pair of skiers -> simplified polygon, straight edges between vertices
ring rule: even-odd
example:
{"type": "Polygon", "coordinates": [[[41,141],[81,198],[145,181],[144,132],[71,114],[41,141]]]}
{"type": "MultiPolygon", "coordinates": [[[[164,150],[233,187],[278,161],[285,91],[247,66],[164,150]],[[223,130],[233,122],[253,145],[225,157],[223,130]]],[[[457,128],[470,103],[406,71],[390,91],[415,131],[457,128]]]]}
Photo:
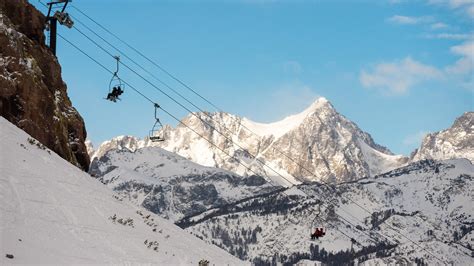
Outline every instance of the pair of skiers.
{"type": "Polygon", "coordinates": [[[124,92],[121,88],[120,86],[116,86],[118,87],[113,87],[112,91],[109,93],[108,94],[106,99],[111,101],[116,102],[118,98],[118,100],[120,100],[119,96],[124,92]]]}
{"type": "Polygon", "coordinates": [[[311,234],[311,238],[312,240],[316,239],[320,239],[319,238],[324,236],[326,232],[325,232],[323,228],[316,228],[315,232],[311,234]]]}

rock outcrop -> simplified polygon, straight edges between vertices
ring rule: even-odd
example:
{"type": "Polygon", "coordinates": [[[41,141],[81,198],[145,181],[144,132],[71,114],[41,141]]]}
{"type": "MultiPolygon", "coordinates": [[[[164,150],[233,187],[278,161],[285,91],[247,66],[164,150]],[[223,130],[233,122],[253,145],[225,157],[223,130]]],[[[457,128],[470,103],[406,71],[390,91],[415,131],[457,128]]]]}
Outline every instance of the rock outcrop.
{"type": "Polygon", "coordinates": [[[65,159],[87,171],[90,161],[84,141],[87,135],[83,119],[72,105],[67,93],[67,87],[61,77],[61,68],[56,58],[45,44],[45,16],[25,0],[1,0],[0,5],[0,115],[19,127],[65,159]]]}

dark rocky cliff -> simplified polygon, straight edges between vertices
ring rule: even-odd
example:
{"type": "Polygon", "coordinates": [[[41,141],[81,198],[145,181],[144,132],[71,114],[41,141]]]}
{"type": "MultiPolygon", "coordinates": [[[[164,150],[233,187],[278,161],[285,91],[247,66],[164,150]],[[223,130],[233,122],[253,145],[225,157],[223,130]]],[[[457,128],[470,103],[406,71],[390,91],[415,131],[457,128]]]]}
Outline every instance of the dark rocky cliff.
{"type": "Polygon", "coordinates": [[[87,135],[83,119],[72,105],[67,93],[67,87],[61,77],[61,68],[56,58],[45,45],[44,24],[45,19],[44,15],[25,0],[0,0],[0,115],[19,127],[65,159],[87,171],[90,160],[84,142],[87,135]]]}

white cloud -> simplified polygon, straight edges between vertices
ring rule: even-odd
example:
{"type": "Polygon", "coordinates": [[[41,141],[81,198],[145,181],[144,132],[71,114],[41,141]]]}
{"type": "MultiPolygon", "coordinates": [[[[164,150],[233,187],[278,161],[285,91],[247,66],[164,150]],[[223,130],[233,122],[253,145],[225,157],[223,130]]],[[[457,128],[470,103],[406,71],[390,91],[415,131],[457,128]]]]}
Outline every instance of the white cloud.
{"type": "Polygon", "coordinates": [[[473,58],[474,56],[474,41],[464,42],[463,44],[451,47],[451,52],[455,54],[467,57],[469,57],[473,58]]]}
{"type": "Polygon", "coordinates": [[[470,17],[474,18],[474,5],[472,5],[467,8],[467,12],[470,17]]]}
{"type": "Polygon", "coordinates": [[[449,0],[449,4],[453,7],[456,8],[466,5],[474,4],[474,1],[472,0],[449,0]]]}
{"type": "Polygon", "coordinates": [[[431,29],[436,30],[441,29],[445,29],[449,27],[447,24],[441,22],[437,22],[430,25],[431,29]]]}
{"type": "Polygon", "coordinates": [[[401,60],[390,62],[386,62],[375,65],[371,71],[362,70],[359,76],[359,79],[362,85],[367,88],[373,88],[388,92],[392,94],[402,94],[406,92],[415,85],[419,83],[431,80],[437,80],[444,79],[450,82],[450,84],[456,84],[469,90],[474,90],[474,40],[470,40],[458,45],[454,46],[450,48],[451,53],[459,57],[454,63],[439,69],[437,67],[423,64],[409,57],[401,60]]]}
{"type": "Polygon", "coordinates": [[[412,87],[420,82],[428,80],[439,79],[443,77],[443,73],[435,67],[423,64],[407,56],[405,59],[387,63],[381,63],[375,66],[372,71],[368,72],[362,69],[359,79],[363,86],[367,88],[374,88],[383,90],[393,94],[402,94],[408,91],[412,87]]]}
{"type": "Polygon", "coordinates": [[[459,33],[440,33],[436,34],[426,34],[422,36],[429,39],[441,39],[460,40],[468,40],[473,38],[473,35],[471,34],[459,33]]]}
{"type": "Polygon", "coordinates": [[[407,146],[420,146],[421,143],[424,137],[430,132],[426,131],[422,131],[424,130],[417,132],[414,134],[406,136],[403,141],[403,144],[407,146]]]}
{"type": "Polygon", "coordinates": [[[440,5],[448,6],[452,9],[460,10],[466,13],[466,14],[472,18],[474,18],[474,0],[427,0],[428,5],[429,4],[440,5]]]}
{"type": "Polygon", "coordinates": [[[395,15],[387,19],[387,21],[393,23],[403,25],[412,25],[421,23],[425,23],[433,20],[432,19],[431,17],[424,16],[420,17],[406,16],[399,15],[395,15]]]}
{"type": "Polygon", "coordinates": [[[468,74],[472,77],[474,69],[474,41],[469,41],[459,45],[451,47],[450,51],[454,54],[460,56],[461,58],[457,60],[454,64],[446,67],[446,72],[450,74],[454,74],[461,75],[468,74]]]}

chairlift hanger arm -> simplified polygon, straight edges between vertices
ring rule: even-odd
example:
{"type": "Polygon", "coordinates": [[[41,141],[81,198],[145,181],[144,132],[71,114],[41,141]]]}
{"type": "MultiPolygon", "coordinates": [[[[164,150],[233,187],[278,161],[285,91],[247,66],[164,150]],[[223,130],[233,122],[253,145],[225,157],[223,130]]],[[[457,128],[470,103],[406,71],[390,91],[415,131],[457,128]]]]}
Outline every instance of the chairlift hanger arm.
{"type": "Polygon", "coordinates": [[[72,0],[62,0],[64,2],[65,1],[65,3],[61,11],[62,12],[64,12],[69,2],[72,2],[72,0]]]}
{"type": "Polygon", "coordinates": [[[49,6],[48,10],[47,19],[50,19],[51,15],[52,6],[58,4],[64,3],[64,5],[61,11],[61,13],[64,12],[68,4],[69,3],[73,1],[71,0],[57,0],[59,1],[54,1],[46,4],[49,6]]]}
{"type": "Polygon", "coordinates": [[[120,56],[114,56],[114,59],[116,59],[116,70],[114,74],[116,76],[119,71],[120,61],[120,56]]]}

